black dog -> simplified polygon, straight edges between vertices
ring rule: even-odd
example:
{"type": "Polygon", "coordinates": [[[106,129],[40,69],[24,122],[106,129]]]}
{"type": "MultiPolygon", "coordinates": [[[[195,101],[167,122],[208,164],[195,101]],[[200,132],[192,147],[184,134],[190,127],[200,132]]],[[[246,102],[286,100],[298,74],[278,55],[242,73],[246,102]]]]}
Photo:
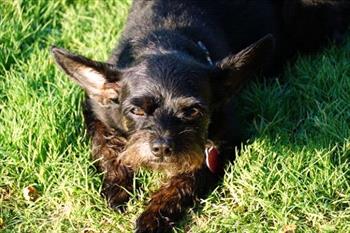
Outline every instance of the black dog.
{"type": "Polygon", "coordinates": [[[118,46],[107,63],[96,62],[55,47],[51,49],[59,66],[85,90],[88,97],[86,102],[85,115],[87,126],[92,139],[94,156],[101,171],[105,172],[103,194],[113,207],[122,205],[129,198],[128,191],[132,191],[132,180],[134,171],[141,166],[162,170],[167,173],[169,182],[152,196],[150,203],[143,214],[137,220],[137,232],[166,232],[171,228],[172,222],[178,219],[187,207],[192,206],[197,197],[205,194],[222,175],[222,165],[227,160],[233,159],[235,145],[241,142],[239,128],[234,120],[234,111],[232,97],[256,74],[270,75],[279,70],[288,59],[294,56],[297,51],[312,52],[323,46],[329,38],[339,42],[346,29],[350,13],[347,1],[317,0],[235,0],[134,0],[124,32],[118,46]]]}

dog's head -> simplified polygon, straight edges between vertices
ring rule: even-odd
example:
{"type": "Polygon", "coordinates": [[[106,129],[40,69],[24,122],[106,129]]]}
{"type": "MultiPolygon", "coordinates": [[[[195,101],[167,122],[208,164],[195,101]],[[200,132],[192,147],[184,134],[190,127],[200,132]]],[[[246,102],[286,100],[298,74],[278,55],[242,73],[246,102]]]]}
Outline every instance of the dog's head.
{"type": "Polygon", "coordinates": [[[126,69],[119,69],[112,64],[92,61],[84,57],[72,54],[62,49],[54,47],[52,51],[59,66],[86,91],[95,116],[107,126],[124,132],[128,136],[128,141],[125,151],[120,155],[124,162],[134,166],[143,165],[159,168],[164,168],[176,173],[197,169],[202,166],[204,159],[204,151],[211,114],[217,104],[229,98],[238,91],[256,69],[262,65],[266,56],[273,47],[273,36],[267,36],[237,54],[229,56],[213,65],[200,63],[188,55],[182,53],[174,52],[147,55],[135,65],[126,69]]]}

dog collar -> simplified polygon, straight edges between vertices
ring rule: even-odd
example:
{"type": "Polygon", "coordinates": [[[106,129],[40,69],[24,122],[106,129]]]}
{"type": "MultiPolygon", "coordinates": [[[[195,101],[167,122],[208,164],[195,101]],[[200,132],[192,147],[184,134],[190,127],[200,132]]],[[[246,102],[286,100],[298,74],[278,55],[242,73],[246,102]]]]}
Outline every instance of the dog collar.
{"type": "Polygon", "coordinates": [[[213,174],[217,174],[221,168],[221,164],[219,158],[219,153],[218,148],[212,145],[212,146],[206,148],[205,150],[206,160],[206,164],[208,168],[213,174]]]}
{"type": "Polygon", "coordinates": [[[209,51],[205,45],[204,46],[203,42],[199,41],[197,43],[200,48],[202,49],[206,56],[206,59],[211,66],[213,66],[213,63],[211,58],[210,57],[209,51]]]}

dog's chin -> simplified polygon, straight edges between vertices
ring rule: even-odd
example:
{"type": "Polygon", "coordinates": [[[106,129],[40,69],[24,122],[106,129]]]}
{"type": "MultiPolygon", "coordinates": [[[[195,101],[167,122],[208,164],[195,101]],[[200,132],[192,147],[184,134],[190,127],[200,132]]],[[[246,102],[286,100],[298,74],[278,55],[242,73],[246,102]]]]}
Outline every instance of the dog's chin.
{"type": "Polygon", "coordinates": [[[171,157],[166,157],[162,156],[164,157],[154,157],[153,159],[149,159],[150,164],[151,163],[158,164],[163,164],[176,163],[176,159],[175,159],[171,157]]]}
{"type": "Polygon", "coordinates": [[[155,158],[145,161],[143,165],[148,168],[155,170],[163,171],[166,173],[170,173],[168,172],[174,173],[174,171],[173,171],[176,166],[176,168],[180,166],[181,166],[180,162],[173,158],[166,157],[163,157],[159,158],[155,158]]]}

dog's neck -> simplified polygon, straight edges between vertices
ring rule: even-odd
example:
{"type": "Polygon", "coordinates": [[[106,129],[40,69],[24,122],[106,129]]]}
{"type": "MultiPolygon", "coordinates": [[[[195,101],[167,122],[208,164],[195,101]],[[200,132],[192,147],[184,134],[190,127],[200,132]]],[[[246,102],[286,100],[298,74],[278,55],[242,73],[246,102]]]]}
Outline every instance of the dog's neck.
{"type": "Polygon", "coordinates": [[[209,65],[213,66],[214,64],[211,58],[209,51],[202,41],[198,41],[198,43],[197,43],[200,48],[202,49],[206,56],[207,62],[208,60],[209,65]]]}

